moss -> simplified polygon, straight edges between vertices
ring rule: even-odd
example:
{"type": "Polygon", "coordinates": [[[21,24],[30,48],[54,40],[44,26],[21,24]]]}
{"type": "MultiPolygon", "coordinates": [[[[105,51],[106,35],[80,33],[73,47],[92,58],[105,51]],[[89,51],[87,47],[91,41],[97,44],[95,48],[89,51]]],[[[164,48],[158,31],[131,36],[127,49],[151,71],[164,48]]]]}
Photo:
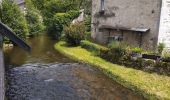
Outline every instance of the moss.
{"type": "Polygon", "coordinates": [[[87,63],[94,66],[98,68],[111,78],[122,85],[138,93],[143,95],[146,99],[155,100],[159,99],[164,100],[170,99],[170,77],[165,76],[156,74],[154,73],[149,73],[134,69],[130,68],[126,68],[126,67],[110,63],[99,57],[92,55],[91,52],[88,51],[80,47],[66,47],[64,46],[65,42],[60,42],[55,45],[55,49],[59,51],[61,53],[74,60],[87,63]]]}

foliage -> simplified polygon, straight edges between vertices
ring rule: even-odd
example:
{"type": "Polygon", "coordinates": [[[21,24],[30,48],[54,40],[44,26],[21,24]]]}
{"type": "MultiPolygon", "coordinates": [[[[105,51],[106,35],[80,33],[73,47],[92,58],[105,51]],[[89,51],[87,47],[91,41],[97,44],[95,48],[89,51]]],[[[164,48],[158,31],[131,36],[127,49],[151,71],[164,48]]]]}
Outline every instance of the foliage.
{"type": "Polygon", "coordinates": [[[40,10],[38,10],[35,8],[30,0],[26,0],[26,9],[27,7],[26,11],[26,15],[25,15],[27,22],[29,30],[29,35],[31,36],[36,35],[44,29],[42,16],[41,15],[39,11],[40,10]]]}
{"type": "Polygon", "coordinates": [[[101,51],[104,52],[104,51],[108,51],[109,49],[105,47],[91,42],[86,40],[82,40],[84,41],[81,41],[80,46],[83,48],[88,49],[86,50],[91,51],[95,53],[95,55],[99,55],[101,51]]]}
{"type": "Polygon", "coordinates": [[[85,11],[86,16],[87,15],[91,15],[92,7],[92,0],[75,0],[75,3],[78,5],[80,9],[84,9],[85,11]]]}
{"type": "Polygon", "coordinates": [[[135,53],[140,53],[141,54],[143,50],[141,49],[143,48],[136,47],[135,48],[131,48],[131,51],[135,53]]]}
{"type": "MultiPolygon", "coordinates": [[[[37,7],[37,9],[41,10],[41,12],[43,16],[43,20],[46,27],[46,29],[50,35],[51,34],[54,37],[58,39],[58,37],[59,39],[63,30],[64,26],[68,26],[73,19],[77,17],[78,17],[79,13],[78,11],[81,9],[85,9],[85,10],[88,14],[89,15],[91,14],[91,10],[88,9],[91,9],[91,0],[32,0],[33,4],[37,7]]],[[[88,17],[86,21],[87,27],[86,26],[87,31],[90,31],[90,27],[91,21],[90,17],[88,17]]]]}
{"type": "MultiPolygon", "coordinates": [[[[74,60],[82,62],[87,63],[96,67],[102,71],[111,78],[115,81],[128,88],[136,92],[137,93],[142,94],[145,98],[150,100],[165,99],[170,99],[170,87],[169,89],[170,78],[166,76],[162,75],[159,75],[154,73],[150,73],[134,69],[130,68],[126,68],[126,67],[110,63],[105,60],[95,56],[90,52],[80,47],[69,47],[63,46],[66,44],[62,42],[60,42],[55,45],[56,50],[57,50],[61,53],[74,60]],[[157,92],[161,90],[161,94],[157,92]]],[[[149,62],[148,64],[153,64],[149,62]]]]}
{"type": "Polygon", "coordinates": [[[62,33],[64,26],[65,26],[69,25],[72,20],[79,15],[79,11],[74,11],[72,10],[66,13],[56,13],[53,18],[50,18],[46,21],[47,23],[46,22],[47,26],[47,30],[49,34],[50,34],[57,39],[59,39],[62,33]]]}
{"type": "Polygon", "coordinates": [[[85,18],[85,21],[86,31],[89,32],[91,31],[91,17],[89,16],[85,18]]]}
{"type": "MultiPolygon", "coordinates": [[[[91,52],[97,56],[98,56],[110,62],[117,64],[123,65],[129,67],[135,68],[136,69],[143,70],[149,72],[155,72],[159,74],[161,74],[170,75],[170,66],[169,68],[170,63],[160,62],[161,63],[156,63],[152,60],[146,60],[141,58],[133,59],[132,54],[131,56],[131,52],[128,52],[127,49],[120,48],[119,46],[117,47],[111,48],[109,49],[100,45],[96,44],[86,40],[82,40],[80,45],[81,47],[86,49],[87,50],[91,52]]],[[[139,51],[141,52],[142,51],[137,49],[139,48],[135,49],[134,48],[134,52],[139,52],[139,51]]],[[[163,59],[166,60],[168,59],[163,59]]]]}
{"type": "Polygon", "coordinates": [[[91,32],[85,32],[85,39],[88,40],[92,40],[91,37],[91,32]]]}
{"type": "Polygon", "coordinates": [[[71,26],[65,27],[64,31],[66,42],[70,45],[79,45],[81,40],[83,40],[85,35],[84,36],[85,32],[85,27],[83,23],[78,23],[74,24],[69,25],[71,26]]]}
{"type": "Polygon", "coordinates": [[[71,10],[78,10],[76,5],[74,1],[76,0],[68,1],[70,0],[50,0],[48,1],[44,4],[44,9],[42,11],[43,15],[47,18],[50,18],[54,16],[52,15],[55,15],[57,13],[65,13],[71,10]]]}
{"type": "Polygon", "coordinates": [[[165,47],[165,44],[163,43],[159,43],[158,48],[158,53],[161,55],[165,47]]]}
{"type": "Polygon", "coordinates": [[[106,52],[107,51],[102,52],[102,50],[100,56],[105,59],[112,62],[118,64],[116,63],[121,63],[121,59],[123,59],[123,58],[126,54],[126,50],[122,48],[114,48],[110,49],[110,50],[106,52]]]}
{"type": "Polygon", "coordinates": [[[165,50],[162,52],[162,56],[164,59],[169,58],[170,58],[170,51],[169,50],[165,50]]]}
{"type": "Polygon", "coordinates": [[[0,8],[1,12],[1,21],[5,24],[9,26],[16,34],[17,35],[23,39],[27,37],[26,36],[28,35],[28,29],[24,15],[21,11],[19,7],[13,2],[10,0],[3,0],[0,8]]]}
{"type": "Polygon", "coordinates": [[[40,11],[44,9],[45,7],[44,8],[45,4],[50,0],[31,0],[33,4],[36,8],[36,9],[40,10],[40,11]]]}
{"type": "Polygon", "coordinates": [[[126,43],[117,41],[111,41],[108,45],[108,47],[111,49],[107,52],[101,52],[101,57],[115,63],[118,63],[122,61],[120,60],[124,58],[123,57],[127,54],[127,50],[125,50],[129,47],[128,46],[126,43]]]}
{"type": "Polygon", "coordinates": [[[118,41],[111,41],[108,45],[109,48],[111,49],[115,48],[119,48],[120,46],[120,42],[118,41]]]}

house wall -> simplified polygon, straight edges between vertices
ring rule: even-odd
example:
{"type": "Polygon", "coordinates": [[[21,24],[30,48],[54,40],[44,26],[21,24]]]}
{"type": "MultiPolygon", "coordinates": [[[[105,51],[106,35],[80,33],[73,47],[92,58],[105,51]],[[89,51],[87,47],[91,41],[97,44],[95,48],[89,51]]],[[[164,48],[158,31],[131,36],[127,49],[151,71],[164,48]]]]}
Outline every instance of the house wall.
{"type": "MultiPolygon", "coordinates": [[[[100,8],[101,0],[92,0],[92,38],[101,43],[107,43],[108,39],[107,38],[109,34],[108,30],[105,30],[99,31],[99,27],[102,25],[107,25],[115,27],[117,26],[121,27],[134,28],[150,28],[150,31],[146,33],[143,34],[142,45],[143,48],[148,49],[155,49],[157,44],[158,38],[159,23],[160,19],[161,5],[162,1],[160,0],[104,0],[105,13],[103,15],[99,14],[100,8]]],[[[124,39],[123,40],[130,44],[137,46],[139,46],[139,37],[140,37],[139,33],[135,32],[133,32],[125,31],[123,37],[124,35],[124,39]]],[[[115,31],[111,31],[112,36],[113,35],[119,32],[115,31]]]]}

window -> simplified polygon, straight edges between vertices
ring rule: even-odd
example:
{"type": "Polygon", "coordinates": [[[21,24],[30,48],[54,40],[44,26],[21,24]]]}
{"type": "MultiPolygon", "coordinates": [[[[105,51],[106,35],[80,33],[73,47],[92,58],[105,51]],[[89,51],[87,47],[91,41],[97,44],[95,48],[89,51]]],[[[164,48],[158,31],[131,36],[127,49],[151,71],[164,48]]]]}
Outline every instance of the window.
{"type": "Polygon", "coordinates": [[[104,4],[104,0],[101,0],[100,13],[103,14],[104,14],[104,9],[105,11],[104,4]]]}

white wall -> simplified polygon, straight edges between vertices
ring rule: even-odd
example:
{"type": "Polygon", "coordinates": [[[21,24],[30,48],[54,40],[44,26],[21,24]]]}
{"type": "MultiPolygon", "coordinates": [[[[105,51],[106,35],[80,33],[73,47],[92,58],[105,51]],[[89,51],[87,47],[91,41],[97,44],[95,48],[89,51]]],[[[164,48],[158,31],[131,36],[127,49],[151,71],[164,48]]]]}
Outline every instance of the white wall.
{"type": "Polygon", "coordinates": [[[158,43],[165,43],[166,46],[169,50],[170,48],[170,0],[163,0],[162,2],[161,17],[160,23],[159,34],[158,43]]]}
{"type": "MultiPolygon", "coordinates": [[[[160,18],[161,6],[162,3],[161,0],[105,0],[105,4],[104,5],[105,9],[105,13],[102,15],[99,14],[100,8],[100,1],[102,0],[92,0],[92,38],[96,40],[103,43],[107,38],[107,36],[104,36],[110,33],[106,31],[101,31],[101,32],[98,30],[101,25],[106,25],[114,27],[120,26],[118,27],[137,28],[148,28],[151,30],[148,32],[143,34],[142,42],[142,47],[146,49],[156,49],[158,40],[158,35],[160,18]],[[106,39],[103,38],[106,37],[106,39]]],[[[137,41],[138,42],[139,34],[133,33],[135,32],[128,33],[124,32],[125,41],[126,41],[130,44],[132,44],[136,46],[137,41]]],[[[113,34],[117,32],[112,32],[113,34]]]]}

